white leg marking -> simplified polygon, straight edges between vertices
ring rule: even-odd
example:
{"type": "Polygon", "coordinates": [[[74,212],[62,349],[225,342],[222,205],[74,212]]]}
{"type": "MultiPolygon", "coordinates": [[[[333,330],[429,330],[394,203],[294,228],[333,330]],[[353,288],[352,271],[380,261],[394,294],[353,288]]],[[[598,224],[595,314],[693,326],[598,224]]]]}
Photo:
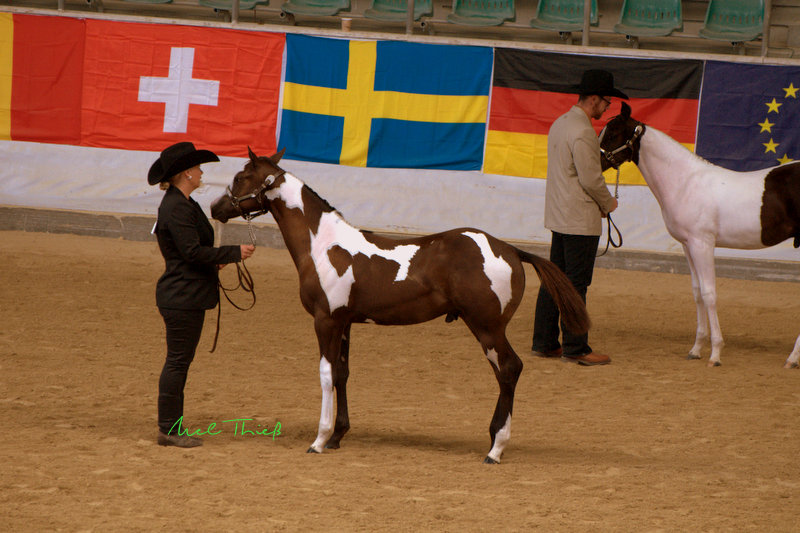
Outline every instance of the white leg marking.
{"type": "Polygon", "coordinates": [[[346,306],[349,300],[351,287],[355,280],[351,266],[341,277],[331,263],[327,252],[335,246],[339,246],[353,256],[360,254],[370,257],[376,255],[398,263],[398,270],[395,281],[401,281],[406,279],[411,260],[419,249],[417,245],[401,245],[389,250],[384,250],[367,241],[361,231],[351,226],[336,212],[328,212],[322,214],[316,235],[310,232],[311,248],[311,255],[323,290],[328,300],[330,311],[346,306]]]}
{"type": "Polygon", "coordinates": [[[790,355],[787,359],[783,367],[787,369],[792,368],[796,368],[798,365],[798,359],[800,359],[800,336],[798,336],[793,349],[790,355]]]}
{"type": "Polygon", "coordinates": [[[509,414],[505,425],[496,433],[493,447],[488,454],[488,457],[498,462],[499,462],[505,447],[510,439],[511,433],[511,415],[509,414]]]}
{"type": "Polygon", "coordinates": [[[512,297],[511,284],[511,275],[512,271],[511,267],[502,257],[494,255],[485,234],[472,232],[465,232],[464,235],[469,237],[474,240],[480,249],[484,260],[484,272],[490,281],[492,290],[497,296],[501,306],[501,314],[512,297]]]}
{"type": "Polygon", "coordinates": [[[493,365],[494,365],[495,369],[499,370],[498,354],[497,353],[493,348],[491,348],[486,351],[486,356],[493,365]]]}
{"type": "Polygon", "coordinates": [[[332,377],[332,369],[331,365],[324,356],[320,358],[320,381],[322,392],[322,401],[319,425],[317,438],[311,446],[317,453],[322,453],[325,444],[333,433],[334,425],[334,393],[332,377]]]}

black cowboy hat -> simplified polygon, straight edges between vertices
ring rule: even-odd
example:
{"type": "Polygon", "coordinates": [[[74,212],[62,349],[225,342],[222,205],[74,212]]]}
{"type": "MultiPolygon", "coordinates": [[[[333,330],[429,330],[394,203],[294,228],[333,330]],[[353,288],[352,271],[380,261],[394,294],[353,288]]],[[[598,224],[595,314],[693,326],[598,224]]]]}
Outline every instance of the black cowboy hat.
{"type": "Polygon", "coordinates": [[[175,175],[185,170],[189,169],[202,163],[219,161],[218,156],[209,150],[197,150],[192,142],[179,142],[168,147],[162,151],[159,158],[152,165],[148,173],[148,184],[154,185],[166,180],[175,175]]]}
{"type": "Polygon", "coordinates": [[[612,73],[604,70],[594,69],[596,70],[587,70],[583,73],[580,85],[577,88],[581,95],[589,95],[610,96],[628,99],[628,96],[614,87],[614,78],[612,73]]]}

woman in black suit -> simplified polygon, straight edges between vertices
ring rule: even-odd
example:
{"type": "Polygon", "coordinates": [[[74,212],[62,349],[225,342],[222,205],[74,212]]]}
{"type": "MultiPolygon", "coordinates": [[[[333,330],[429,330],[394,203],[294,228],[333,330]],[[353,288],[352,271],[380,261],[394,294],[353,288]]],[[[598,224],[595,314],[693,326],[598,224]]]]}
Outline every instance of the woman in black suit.
{"type": "Polygon", "coordinates": [[[158,184],[166,191],[159,207],[157,222],[154,229],[165,264],[165,271],[156,284],[156,302],[166,326],[167,355],[159,381],[158,410],[158,444],[166,446],[193,447],[202,445],[201,439],[187,435],[182,425],[184,390],[188,369],[194,357],[204,322],[205,310],[214,308],[218,303],[218,270],[224,264],[236,262],[251,256],[255,248],[251,245],[214,247],[213,227],[197,202],[190,197],[191,193],[201,185],[202,171],[199,164],[220,160],[212,151],[197,150],[191,142],[180,142],[165,149],[148,171],[148,184],[158,184]]]}

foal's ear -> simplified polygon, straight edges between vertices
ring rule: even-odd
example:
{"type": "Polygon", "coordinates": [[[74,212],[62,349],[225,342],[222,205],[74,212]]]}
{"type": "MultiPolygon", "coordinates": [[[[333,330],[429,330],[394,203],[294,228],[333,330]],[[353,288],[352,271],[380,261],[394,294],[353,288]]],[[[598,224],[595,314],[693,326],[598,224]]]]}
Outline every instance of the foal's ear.
{"type": "Polygon", "coordinates": [[[255,153],[251,150],[250,146],[248,146],[248,155],[251,161],[255,163],[257,161],[257,157],[255,153]]]}
{"type": "Polygon", "coordinates": [[[629,119],[631,116],[631,110],[630,106],[626,103],[625,102],[621,102],[621,111],[620,115],[625,119],[629,119]]]}
{"type": "Polygon", "coordinates": [[[270,160],[274,163],[272,164],[276,164],[280,161],[284,154],[286,150],[285,146],[284,149],[270,157],[270,160]]]}

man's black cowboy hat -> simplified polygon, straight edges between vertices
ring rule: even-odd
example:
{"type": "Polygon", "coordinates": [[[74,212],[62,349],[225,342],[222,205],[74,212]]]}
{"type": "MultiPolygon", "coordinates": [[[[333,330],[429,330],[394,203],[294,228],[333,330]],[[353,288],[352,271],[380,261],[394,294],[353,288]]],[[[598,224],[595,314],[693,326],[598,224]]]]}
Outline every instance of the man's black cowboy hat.
{"type": "Polygon", "coordinates": [[[622,98],[627,100],[628,96],[614,87],[614,78],[612,73],[604,70],[594,69],[584,71],[580,85],[577,87],[579,94],[584,95],[612,96],[622,98]]]}
{"type": "Polygon", "coordinates": [[[197,150],[192,142],[179,142],[164,149],[161,153],[159,158],[153,164],[148,173],[148,184],[154,185],[166,180],[183,171],[203,163],[220,161],[218,156],[209,150],[197,150]]]}

